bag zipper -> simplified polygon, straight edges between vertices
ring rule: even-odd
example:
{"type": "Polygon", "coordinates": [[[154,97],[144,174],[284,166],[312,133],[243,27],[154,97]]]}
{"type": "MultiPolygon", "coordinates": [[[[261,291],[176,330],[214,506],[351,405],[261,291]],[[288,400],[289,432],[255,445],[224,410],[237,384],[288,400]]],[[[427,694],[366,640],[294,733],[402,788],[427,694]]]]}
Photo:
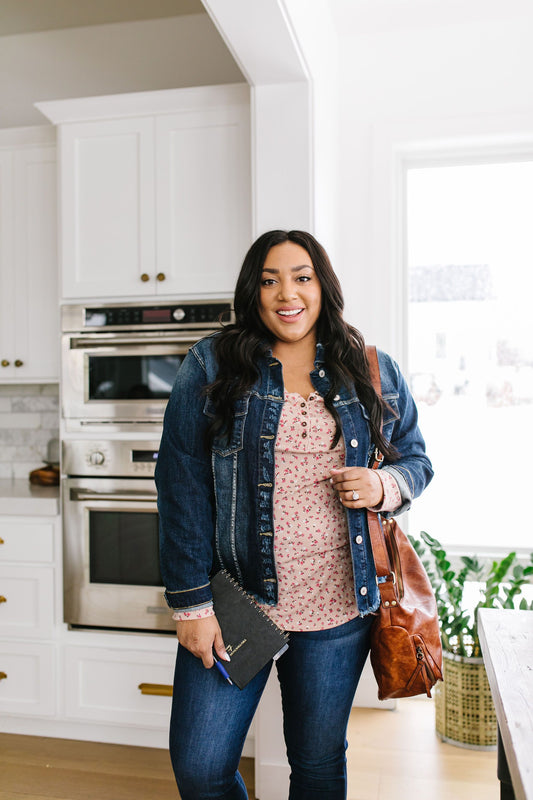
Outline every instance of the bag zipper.
{"type": "Polygon", "coordinates": [[[429,665],[423,646],[419,644],[415,645],[416,653],[416,657],[419,663],[417,668],[413,676],[412,681],[421,673],[425,685],[427,696],[431,698],[431,687],[435,684],[436,680],[433,672],[429,665]]]}

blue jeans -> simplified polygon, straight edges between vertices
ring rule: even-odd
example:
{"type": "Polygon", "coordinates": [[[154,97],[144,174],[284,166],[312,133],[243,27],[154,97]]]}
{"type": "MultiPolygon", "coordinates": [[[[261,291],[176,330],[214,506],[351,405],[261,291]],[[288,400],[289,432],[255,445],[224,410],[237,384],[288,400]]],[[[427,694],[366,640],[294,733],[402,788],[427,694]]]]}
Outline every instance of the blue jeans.
{"type": "MultiPolygon", "coordinates": [[[[288,759],[291,768],[289,800],[346,800],[346,729],[354,695],[369,649],[370,627],[374,618],[370,615],[328,630],[291,633],[289,650],[276,662],[282,697],[285,739],[288,759]]],[[[183,647],[179,647],[176,664],[170,734],[170,753],[178,787],[183,800],[245,800],[248,796],[238,766],[247,733],[273,664],[267,664],[243,690],[227,684],[217,670],[204,668],[201,662],[183,647]]]]}

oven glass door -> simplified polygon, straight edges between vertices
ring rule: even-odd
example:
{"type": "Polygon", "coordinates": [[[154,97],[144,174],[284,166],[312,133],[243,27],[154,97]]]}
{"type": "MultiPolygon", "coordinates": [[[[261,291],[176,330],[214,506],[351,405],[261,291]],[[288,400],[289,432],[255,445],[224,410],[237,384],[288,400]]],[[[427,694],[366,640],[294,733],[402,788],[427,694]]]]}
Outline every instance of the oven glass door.
{"type": "Polygon", "coordinates": [[[109,355],[94,352],[86,354],[86,368],[87,372],[86,397],[88,402],[96,401],[163,400],[168,400],[178,370],[184,355],[176,354],[169,355],[138,353],[128,354],[120,353],[109,355]]]}
{"type": "Polygon", "coordinates": [[[154,481],[150,479],[78,478],[65,478],[63,486],[64,521],[64,603],[65,621],[73,626],[137,630],[174,630],[171,614],[164,599],[162,582],[159,569],[158,518],[154,481]]]}
{"type": "Polygon", "coordinates": [[[152,511],[134,510],[100,510],[88,507],[89,583],[94,584],[105,584],[147,586],[162,586],[162,581],[159,567],[158,544],[158,515],[152,511]]]}
{"type": "Polygon", "coordinates": [[[66,337],[63,346],[62,369],[62,408],[67,430],[92,429],[129,430],[133,422],[137,430],[150,430],[150,426],[161,425],[166,405],[178,370],[193,341],[169,342],[134,336],[111,337],[105,334],[96,334],[92,336],[66,337]]]}

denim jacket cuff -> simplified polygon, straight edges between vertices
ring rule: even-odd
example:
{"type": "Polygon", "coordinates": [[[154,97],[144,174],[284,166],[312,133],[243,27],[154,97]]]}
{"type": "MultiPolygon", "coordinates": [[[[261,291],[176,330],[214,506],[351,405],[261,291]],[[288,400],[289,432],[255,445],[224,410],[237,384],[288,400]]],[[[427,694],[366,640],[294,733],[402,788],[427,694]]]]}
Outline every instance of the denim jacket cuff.
{"type": "Polygon", "coordinates": [[[174,610],[187,610],[191,608],[201,606],[207,604],[212,603],[212,595],[210,582],[191,589],[179,590],[171,590],[167,588],[164,593],[165,599],[169,607],[174,610]]]}

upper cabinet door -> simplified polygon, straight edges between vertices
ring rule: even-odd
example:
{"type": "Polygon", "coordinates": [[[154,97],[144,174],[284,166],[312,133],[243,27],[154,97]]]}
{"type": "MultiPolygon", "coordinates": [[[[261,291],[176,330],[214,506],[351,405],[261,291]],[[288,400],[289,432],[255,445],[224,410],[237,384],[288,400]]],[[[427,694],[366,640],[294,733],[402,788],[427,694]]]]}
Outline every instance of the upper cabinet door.
{"type": "Polygon", "coordinates": [[[162,115],[156,119],[156,217],[158,292],[178,295],[232,293],[243,257],[251,242],[250,124],[248,103],[236,103],[198,110],[186,110],[179,113],[162,115]]]}
{"type": "Polygon", "coordinates": [[[16,181],[15,186],[15,210],[14,230],[17,252],[17,267],[15,273],[14,313],[15,317],[15,365],[16,377],[24,380],[57,381],[59,377],[59,330],[58,299],[56,153],[55,146],[22,148],[14,156],[16,181]]]}
{"type": "Polygon", "coordinates": [[[155,292],[154,173],[154,121],[152,117],[140,117],[66,124],[60,127],[61,221],[60,229],[63,296],[67,298],[141,295],[155,292]]]}
{"type": "Polygon", "coordinates": [[[0,150],[0,381],[13,376],[15,369],[14,364],[15,342],[14,317],[13,304],[16,266],[15,261],[15,239],[13,235],[14,207],[13,197],[14,189],[13,166],[13,152],[0,150]]]}
{"type": "Polygon", "coordinates": [[[59,379],[59,341],[57,246],[56,175],[55,143],[34,145],[24,140],[18,145],[14,133],[9,147],[0,152],[0,380],[14,382],[53,382],[59,379]]]}

